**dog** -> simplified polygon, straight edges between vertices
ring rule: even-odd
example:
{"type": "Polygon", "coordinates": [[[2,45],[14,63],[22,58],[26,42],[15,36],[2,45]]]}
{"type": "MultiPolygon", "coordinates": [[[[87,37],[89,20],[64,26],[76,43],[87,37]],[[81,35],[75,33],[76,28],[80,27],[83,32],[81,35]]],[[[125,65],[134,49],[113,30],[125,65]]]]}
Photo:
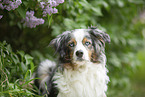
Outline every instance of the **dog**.
{"type": "Polygon", "coordinates": [[[107,71],[106,64],[105,47],[105,43],[110,43],[110,38],[108,34],[102,31],[95,27],[91,27],[87,29],[77,29],[70,31],[66,31],[59,35],[54,39],[50,42],[50,46],[54,47],[56,53],[58,53],[59,57],[58,62],[50,61],[51,60],[46,60],[40,63],[38,67],[37,73],[37,77],[41,79],[36,80],[35,83],[38,86],[39,90],[39,94],[43,95],[46,94],[50,97],[106,97],[107,85],[109,81],[109,77],[107,75],[108,69],[107,71]]]}

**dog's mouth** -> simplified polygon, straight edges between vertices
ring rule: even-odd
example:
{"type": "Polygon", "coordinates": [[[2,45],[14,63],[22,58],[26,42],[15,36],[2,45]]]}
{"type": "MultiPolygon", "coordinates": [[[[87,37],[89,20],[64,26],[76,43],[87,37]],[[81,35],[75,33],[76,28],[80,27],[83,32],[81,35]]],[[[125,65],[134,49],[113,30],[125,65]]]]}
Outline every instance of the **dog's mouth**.
{"type": "Polygon", "coordinates": [[[82,66],[83,65],[87,62],[89,61],[82,58],[77,58],[77,59],[73,61],[73,63],[79,65],[77,66],[82,66]]]}
{"type": "Polygon", "coordinates": [[[82,58],[80,58],[78,57],[76,61],[82,62],[83,61],[85,60],[82,58]]]}
{"type": "Polygon", "coordinates": [[[64,64],[64,68],[68,69],[79,70],[86,67],[86,63],[90,61],[88,61],[86,60],[81,58],[77,58],[77,60],[74,60],[68,63],[66,63],[64,64]]]}

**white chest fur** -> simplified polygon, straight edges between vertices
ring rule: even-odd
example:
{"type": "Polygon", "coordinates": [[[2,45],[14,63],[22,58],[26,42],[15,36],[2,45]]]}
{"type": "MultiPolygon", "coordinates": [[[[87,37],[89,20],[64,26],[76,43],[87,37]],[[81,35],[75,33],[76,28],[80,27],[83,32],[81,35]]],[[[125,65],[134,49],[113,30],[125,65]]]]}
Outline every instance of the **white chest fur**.
{"type": "Polygon", "coordinates": [[[107,89],[107,84],[109,80],[109,77],[107,75],[107,70],[105,66],[105,64],[96,64],[88,62],[89,63],[84,64],[83,67],[78,70],[63,69],[65,70],[63,72],[59,71],[54,75],[55,82],[53,83],[56,83],[59,90],[59,92],[58,97],[106,97],[105,93],[107,89]]]}

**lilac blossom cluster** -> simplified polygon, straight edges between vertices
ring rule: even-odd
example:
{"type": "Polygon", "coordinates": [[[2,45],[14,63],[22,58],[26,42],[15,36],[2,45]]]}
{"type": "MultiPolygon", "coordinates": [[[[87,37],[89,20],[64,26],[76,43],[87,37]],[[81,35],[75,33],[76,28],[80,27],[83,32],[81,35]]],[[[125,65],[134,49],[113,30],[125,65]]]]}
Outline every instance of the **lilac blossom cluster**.
{"type": "Polygon", "coordinates": [[[42,18],[38,18],[34,16],[34,11],[29,11],[31,12],[27,11],[26,14],[25,20],[24,18],[22,21],[23,23],[24,21],[24,26],[30,27],[31,28],[35,28],[37,25],[44,24],[44,20],[42,18]]]}
{"type": "Polygon", "coordinates": [[[20,0],[12,0],[14,1],[6,0],[0,0],[0,7],[1,9],[5,9],[9,11],[12,10],[17,9],[15,8],[19,8],[17,7],[23,2],[20,0]]]}
{"type": "Polygon", "coordinates": [[[44,2],[44,0],[40,2],[40,7],[42,8],[43,12],[43,17],[47,16],[47,14],[52,15],[50,14],[58,13],[58,11],[55,7],[59,5],[59,4],[64,2],[64,0],[45,0],[44,2]]]}

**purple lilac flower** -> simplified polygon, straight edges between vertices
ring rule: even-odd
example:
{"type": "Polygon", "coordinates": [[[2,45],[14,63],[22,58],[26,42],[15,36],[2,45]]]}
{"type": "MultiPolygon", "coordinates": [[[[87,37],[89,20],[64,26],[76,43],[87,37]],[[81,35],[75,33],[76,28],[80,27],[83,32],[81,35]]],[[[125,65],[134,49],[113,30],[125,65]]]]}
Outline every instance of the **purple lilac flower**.
{"type": "Polygon", "coordinates": [[[43,10],[45,3],[45,2],[40,2],[40,6],[43,10]]]}
{"type": "Polygon", "coordinates": [[[43,11],[43,15],[44,17],[48,15],[46,14],[52,15],[50,14],[58,13],[58,11],[55,7],[59,5],[59,4],[64,2],[64,0],[47,0],[49,1],[41,2],[40,1],[40,6],[43,11]]]}
{"type": "Polygon", "coordinates": [[[0,0],[0,7],[1,9],[5,9],[9,11],[12,10],[17,9],[15,8],[19,8],[17,7],[23,2],[20,0],[11,0],[13,1],[7,0],[2,0],[4,1],[0,0]]]}
{"type": "Polygon", "coordinates": [[[35,28],[37,25],[44,24],[44,20],[42,18],[38,18],[34,16],[34,11],[29,11],[31,12],[27,11],[26,14],[26,15],[25,19],[21,20],[23,21],[25,26],[32,28],[35,28]]]}
{"type": "Polygon", "coordinates": [[[64,3],[64,0],[54,0],[58,3],[64,3]]]}
{"type": "Polygon", "coordinates": [[[0,20],[3,16],[4,15],[0,15],[0,20]]]}

